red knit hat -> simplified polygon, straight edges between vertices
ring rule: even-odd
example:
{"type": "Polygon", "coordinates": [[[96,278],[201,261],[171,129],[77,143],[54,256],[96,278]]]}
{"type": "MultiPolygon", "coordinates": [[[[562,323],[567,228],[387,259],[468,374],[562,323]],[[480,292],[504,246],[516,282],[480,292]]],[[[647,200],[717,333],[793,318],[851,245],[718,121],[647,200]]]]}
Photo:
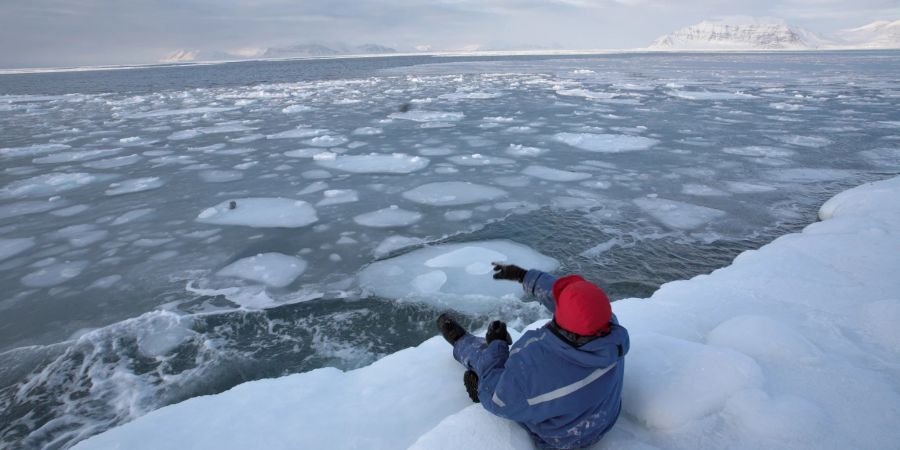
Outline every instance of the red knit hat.
{"type": "Polygon", "coordinates": [[[554,284],[552,290],[556,303],[555,319],[558,325],[568,331],[584,336],[591,336],[600,334],[608,330],[612,312],[609,299],[602,289],[578,275],[571,275],[558,279],[554,284]]]}

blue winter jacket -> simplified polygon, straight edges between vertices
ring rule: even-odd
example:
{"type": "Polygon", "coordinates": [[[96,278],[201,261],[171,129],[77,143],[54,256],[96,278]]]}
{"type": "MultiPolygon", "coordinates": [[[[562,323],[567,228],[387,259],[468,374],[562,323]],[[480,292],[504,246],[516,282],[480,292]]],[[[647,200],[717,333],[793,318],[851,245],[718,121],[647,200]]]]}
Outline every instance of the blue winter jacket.
{"type": "MultiPolygon", "coordinates": [[[[471,353],[475,358],[467,362],[479,377],[478,395],[483,406],[495,415],[519,422],[526,428],[539,446],[547,448],[581,448],[597,443],[612,427],[620,414],[624,367],[624,355],[630,350],[628,333],[613,314],[610,334],[577,347],[553,333],[547,326],[527,332],[510,348],[500,341],[493,341],[480,351],[471,353]]],[[[526,291],[535,295],[552,313],[556,310],[551,287],[557,278],[537,270],[528,270],[523,283],[526,291]]]]}

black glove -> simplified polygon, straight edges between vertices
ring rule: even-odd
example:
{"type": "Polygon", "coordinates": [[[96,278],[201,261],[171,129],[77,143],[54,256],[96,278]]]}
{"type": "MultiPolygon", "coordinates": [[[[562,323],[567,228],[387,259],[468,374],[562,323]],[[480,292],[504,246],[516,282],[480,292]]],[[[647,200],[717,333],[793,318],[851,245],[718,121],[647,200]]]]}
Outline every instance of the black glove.
{"type": "Polygon", "coordinates": [[[477,374],[471,370],[467,370],[464,374],[464,384],[467,392],[471,400],[475,403],[480,403],[478,395],[478,384],[479,380],[477,374]]]}
{"type": "Polygon", "coordinates": [[[487,343],[489,344],[493,341],[498,340],[504,341],[508,345],[512,345],[512,339],[507,330],[507,325],[503,322],[498,320],[492,322],[488,327],[485,337],[487,343]]]}
{"type": "Polygon", "coordinates": [[[508,265],[493,262],[493,278],[497,280],[508,280],[520,282],[523,282],[525,275],[527,271],[520,267],[512,264],[508,265]]]}

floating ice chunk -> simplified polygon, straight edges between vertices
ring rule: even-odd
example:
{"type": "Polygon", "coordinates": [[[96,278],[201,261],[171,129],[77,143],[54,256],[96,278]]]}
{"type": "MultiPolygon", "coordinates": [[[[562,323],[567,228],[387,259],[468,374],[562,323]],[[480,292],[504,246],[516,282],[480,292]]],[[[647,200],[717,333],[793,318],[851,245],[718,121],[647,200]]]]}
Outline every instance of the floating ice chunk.
{"type": "Polygon", "coordinates": [[[126,166],[136,163],[142,159],[139,155],[134,154],[132,155],[122,156],[84,163],[83,166],[96,169],[108,169],[126,166]]]}
{"type": "Polygon", "coordinates": [[[232,170],[206,170],[198,173],[198,174],[203,181],[213,183],[221,183],[239,180],[243,178],[243,172],[232,170]]]}
{"type": "Polygon", "coordinates": [[[745,182],[735,181],[728,181],[726,184],[727,188],[730,192],[743,194],[750,193],[772,192],[776,189],[774,186],[745,182]]]}
{"type": "Polygon", "coordinates": [[[291,105],[282,109],[282,113],[289,114],[293,114],[310,111],[314,108],[303,105],[291,105]]]}
{"type": "Polygon", "coordinates": [[[590,91],[585,89],[559,89],[555,91],[559,95],[564,96],[568,96],[581,97],[589,99],[611,99],[616,97],[618,95],[615,93],[601,92],[590,91]]]}
{"type": "Polygon", "coordinates": [[[453,211],[448,211],[443,214],[444,218],[449,221],[461,221],[470,219],[473,215],[473,211],[469,210],[451,210],[453,211]]]}
{"type": "Polygon", "coordinates": [[[798,146],[818,148],[830,145],[833,143],[830,139],[818,136],[810,136],[790,135],[788,136],[775,136],[775,139],[784,143],[798,146]]]}
{"type": "Polygon", "coordinates": [[[32,162],[38,164],[71,163],[81,161],[85,161],[94,159],[107,157],[122,151],[122,149],[93,150],[66,152],[62,152],[38,158],[33,159],[32,162]]]}
{"type": "Polygon", "coordinates": [[[88,205],[80,204],[52,211],[49,213],[55,216],[62,217],[70,217],[81,213],[89,209],[88,205]]]}
{"type": "Polygon", "coordinates": [[[704,184],[688,183],[682,186],[682,193],[689,195],[700,196],[727,196],[728,193],[718,189],[709,186],[704,184]]]}
{"type": "Polygon", "coordinates": [[[265,284],[272,287],[281,288],[290,284],[307,269],[307,262],[303,259],[274,252],[271,252],[241,259],[230,264],[217,272],[217,276],[233,277],[265,284]]]}
{"type": "Polygon", "coordinates": [[[725,215],[725,212],[716,209],[660,198],[655,198],[643,197],[632,200],[636,205],[646,213],[650,215],[663,224],[671,228],[680,229],[692,229],[717,219],[725,215]]]}
{"type": "Polygon", "coordinates": [[[34,246],[35,242],[33,238],[0,238],[0,261],[7,259],[20,253],[34,246]]]}
{"type": "Polygon", "coordinates": [[[302,127],[296,129],[288,130],[266,136],[269,139],[281,139],[308,138],[324,134],[329,131],[325,129],[315,129],[302,127]]]}
{"type": "Polygon", "coordinates": [[[425,242],[422,238],[409,237],[398,235],[393,235],[386,238],[380,243],[376,247],[373,252],[373,256],[376,258],[381,258],[397,250],[408,247],[421,244],[421,243],[425,242]]]}
{"type": "Polygon", "coordinates": [[[554,139],[574,147],[593,152],[614,153],[647,149],[657,144],[659,140],[640,136],[619,135],[609,134],[575,133],[558,133],[554,135],[554,139]]]}
{"type": "Polygon", "coordinates": [[[457,92],[453,93],[443,94],[437,98],[454,101],[463,100],[480,100],[497,98],[503,95],[499,93],[483,92],[457,92]]]}
{"type": "Polygon", "coordinates": [[[781,322],[766,316],[744,315],[734,317],[720,324],[707,335],[707,343],[717,346],[731,348],[759,360],[809,361],[821,355],[821,351],[795,329],[781,322]]]}
{"type": "Polygon", "coordinates": [[[523,174],[548,181],[567,182],[584,180],[592,176],[590,173],[578,172],[563,170],[537,165],[531,165],[522,171],[523,174]]]}
{"type": "Polygon", "coordinates": [[[417,222],[424,216],[420,213],[402,209],[395,205],[390,206],[390,207],[363,214],[357,215],[353,219],[357,224],[365,226],[382,228],[407,226],[417,222]]]}
{"type": "Polygon", "coordinates": [[[200,114],[219,113],[238,109],[234,107],[194,107],[194,108],[159,110],[136,113],[125,115],[124,118],[136,119],[173,116],[178,115],[200,114]]]}
{"type": "Polygon", "coordinates": [[[450,155],[455,153],[453,149],[449,148],[423,148],[418,151],[419,154],[425,156],[445,156],[450,155]]]}
{"type": "Polygon", "coordinates": [[[141,208],[139,209],[131,210],[119,216],[112,221],[110,225],[116,226],[121,225],[132,222],[148,215],[156,210],[153,208],[141,208]]]}
{"type": "Polygon", "coordinates": [[[56,201],[57,202],[47,201],[31,200],[29,201],[22,201],[4,205],[0,205],[0,219],[5,219],[19,216],[45,212],[65,205],[67,203],[56,201]]]}
{"type": "Polygon", "coordinates": [[[81,187],[102,180],[109,179],[109,176],[89,174],[90,173],[50,173],[35,176],[27,179],[12,182],[0,189],[0,197],[9,198],[49,196],[81,187]]]}
{"type": "Polygon", "coordinates": [[[283,198],[240,198],[220,203],[201,212],[197,218],[197,222],[219,225],[236,225],[260,228],[273,227],[293,228],[306,226],[318,220],[315,209],[305,201],[283,198]],[[235,208],[230,210],[230,202],[234,202],[235,208]]]}
{"type": "Polygon", "coordinates": [[[340,204],[349,203],[358,201],[358,195],[357,191],[350,189],[335,189],[333,190],[325,190],[323,193],[323,199],[319,201],[315,206],[319,207],[340,204]]]}
{"type": "Polygon", "coordinates": [[[622,403],[625,412],[652,428],[667,430],[678,428],[711,414],[722,411],[728,399],[742,390],[761,387],[763,380],[762,370],[754,360],[747,356],[729,349],[709,346],[671,337],[649,333],[634,333],[632,337],[628,363],[631,375],[624,386],[622,403]]]}
{"type": "Polygon", "coordinates": [[[359,273],[359,281],[361,286],[379,296],[389,298],[407,298],[453,308],[458,310],[475,312],[488,310],[497,306],[500,297],[520,297],[523,293],[520,284],[493,280],[491,276],[491,262],[510,262],[527,267],[552,272],[558,265],[557,261],[520,244],[504,240],[495,240],[457,244],[450,244],[424,248],[393,258],[376,262],[368,266],[359,273]]]}
{"type": "Polygon", "coordinates": [[[382,128],[372,127],[361,127],[356,129],[351,133],[354,135],[375,135],[382,134],[383,132],[382,128]]]}
{"type": "Polygon", "coordinates": [[[123,277],[118,274],[112,274],[114,275],[109,275],[96,280],[87,289],[107,289],[111,288],[117,284],[123,277]]]}
{"type": "Polygon", "coordinates": [[[314,157],[318,154],[322,154],[322,149],[318,148],[304,148],[300,149],[287,151],[283,153],[286,156],[294,158],[310,158],[314,157]]]}
{"type": "Polygon", "coordinates": [[[161,177],[143,177],[110,184],[109,188],[105,191],[105,195],[112,196],[133,193],[156,189],[163,186],[165,182],[161,177]]]}
{"type": "Polygon", "coordinates": [[[477,166],[500,165],[507,165],[516,163],[511,159],[500,157],[491,157],[476,153],[471,155],[458,155],[447,158],[450,161],[456,164],[466,166],[477,166]]]}
{"type": "Polygon", "coordinates": [[[508,148],[506,149],[506,153],[513,156],[537,156],[542,154],[548,151],[547,149],[525,146],[518,144],[510,144],[508,148]]]}
{"type": "Polygon", "coordinates": [[[336,153],[329,152],[325,151],[327,152],[321,152],[314,155],[313,154],[313,159],[314,161],[318,161],[335,160],[337,155],[336,153]]]}
{"type": "Polygon", "coordinates": [[[310,145],[318,147],[334,147],[342,145],[350,141],[346,137],[337,135],[321,135],[308,140],[303,141],[304,144],[310,145]]]}
{"type": "Polygon", "coordinates": [[[792,169],[779,169],[770,171],[766,176],[773,180],[785,182],[808,183],[812,183],[842,179],[851,177],[855,174],[851,170],[832,169],[797,168],[792,169]]]}
{"type": "Polygon", "coordinates": [[[389,115],[390,118],[414,121],[419,122],[451,122],[461,120],[464,116],[464,114],[460,112],[446,112],[434,111],[415,110],[411,111],[398,113],[393,113],[389,115]]]}
{"type": "Polygon", "coordinates": [[[297,193],[297,195],[304,195],[317,192],[328,188],[328,184],[322,181],[317,181],[312,183],[308,186],[297,193]]]}
{"type": "Polygon", "coordinates": [[[452,206],[475,203],[493,200],[506,196],[506,191],[493,187],[466,182],[450,181],[452,182],[439,182],[424,184],[402,194],[404,198],[417,203],[438,206],[452,206]]]}
{"type": "Polygon", "coordinates": [[[372,153],[367,155],[341,155],[331,159],[323,159],[315,162],[324,167],[354,173],[372,173],[405,174],[421,170],[429,164],[429,159],[424,157],[397,153],[388,155],[372,153]]]}
{"type": "Polygon", "coordinates": [[[199,130],[193,129],[187,130],[182,130],[175,132],[171,134],[166,138],[169,140],[183,140],[192,139],[200,136],[203,134],[199,130]]]}
{"type": "Polygon", "coordinates": [[[65,261],[67,262],[55,263],[55,262],[40,268],[36,271],[28,274],[21,278],[21,282],[24,286],[38,288],[54,286],[65,282],[78,276],[89,265],[87,261],[65,261]]]}
{"type": "Polygon", "coordinates": [[[36,155],[70,149],[71,146],[63,144],[50,143],[52,144],[37,144],[21,147],[0,148],[0,157],[9,159],[36,155]]]}
{"type": "Polygon", "coordinates": [[[740,92],[725,92],[703,91],[694,91],[674,90],[667,93],[671,96],[691,100],[746,100],[756,98],[756,96],[740,92]]]}
{"type": "Polygon", "coordinates": [[[72,246],[77,247],[82,247],[87,246],[105,239],[108,235],[107,230],[98,230],[94,225],[88,224],[81,224],[64,227],[51,234],[55,237],[67,239],[72,246]]]}
{"type": "Polygon", "coordinates": [[[511,117],[497,116],[485,116],[487,117],[483,117],[483,120],[487,122],[496,123],[510,123],[515,122],[515,119],[511,117]]]}
{"type": "Polygon", "coordinates": [[[721,149],[725,153],[742,156],[755,157],[762,157],[781,158],[794,156],[796,152],[792,150],[782,148],[765,146],[747,146],[745,147],[728,147],[721,149]]]}

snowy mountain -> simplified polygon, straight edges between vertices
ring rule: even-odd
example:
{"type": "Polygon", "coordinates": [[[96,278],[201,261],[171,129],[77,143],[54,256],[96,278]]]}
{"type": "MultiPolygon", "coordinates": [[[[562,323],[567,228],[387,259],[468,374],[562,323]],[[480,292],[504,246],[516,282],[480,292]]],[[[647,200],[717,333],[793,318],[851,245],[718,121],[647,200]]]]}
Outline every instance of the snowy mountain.
{"type": "Polygon", "coordinates": [[[397,53],[395,49],[381,45],[373,44],[367,44],[359,46],[347,46],[342,44],[338,44],[330,46],[319,44],[300,44],[291,46],[267,48],[262,57],[285,57],[308,56],[332,56],[346,54],[376,54],[397,53]]]}
{"type": "Polygon", "coordinates": [[[683,28],[655,40],[649,48],[657,50],[804,50],[821,48],[828,42],[806,30],[788,25],[782,22],[764,22],[754,21],[747,23],[735,23],[703,21],[701,23],[683,28]]]}
{"type": "Polygon", "coordinates": [[[878,21],[856,28],[841,31],[836,35],[846,44],[851,45],[857,48],[900,48],[900,20],[892,21],[878,21]]]}

